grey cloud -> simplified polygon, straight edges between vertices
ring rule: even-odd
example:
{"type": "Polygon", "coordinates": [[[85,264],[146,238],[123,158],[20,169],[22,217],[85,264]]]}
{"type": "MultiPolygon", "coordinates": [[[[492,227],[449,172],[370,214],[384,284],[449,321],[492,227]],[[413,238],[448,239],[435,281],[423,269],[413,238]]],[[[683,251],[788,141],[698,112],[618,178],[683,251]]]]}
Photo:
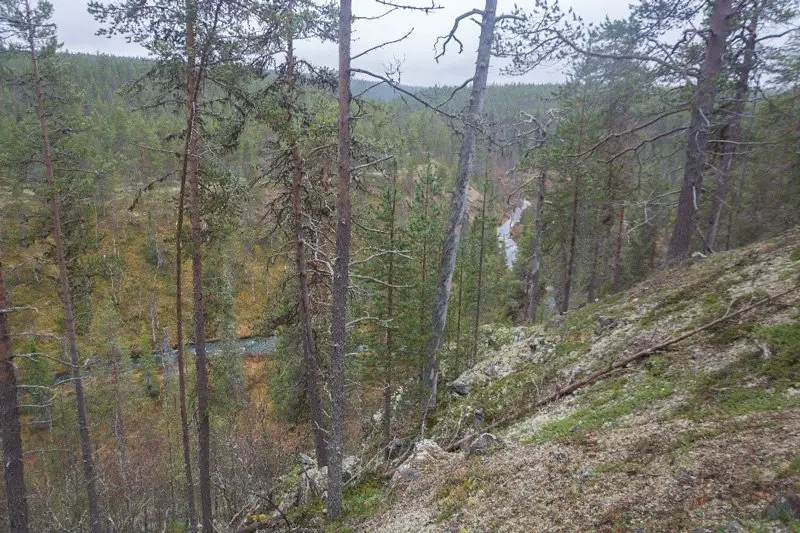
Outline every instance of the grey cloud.
{"type": "MultiPolygon", "coordinates": [[[[380,50],[358,61],[357,65],[369,70],[383,72],[385,66],[398,60],[402,62],[403,82],[412,85],[450,85],[460,83],[471,75],[474,64],[473,53],[477,44],[478,28],[473,24],[462,24],[459,36],[464,44],[464,52],[458,55],[456,46],[449,48],[447,54],[438,64],[434,59],[434,45],[436,37],[448,33],[455,16],[474,7],[481,7],[483,2],[479,0],[437,0],[445,8],[430,15],[398,11],[379,21],[361,21],[356,25],[353,48],[354,52],[366,49],[381,42],[399,37],[414,27],[414,32],[406,41],[380,50]]],[[[54,6],[56,22],[59,28],[59,38],[69,51],[91,53],[98,52],[117,55],[144,56],[146,52],[138,45],[126,43],[124,37],[118,36],[111,39],[95,35],[100,25],[87,13],[85,0],[51,0],[54,6]]],[[[570,6],[588,21],[600,21],[607,15],[613,17],[624,16],[627,11],[627,0],[588,1],[584,0],[561,0],[564,7],[570,6]]],[[[330,43],[309,43],[302,43],[297,49],[312,62],[331,67],[336,67],[336,46],[330,43]]],[[[496,65],[492,70],[492,82],[519,81],[543,83],[564,80],[560,66],[546,66],[520,79],[501,76],[496,65]]],[[[370,0],[354,0],[355,14],[373,15],[381,12],[381,7],[370,0]]],[[[513,8],[514,0],[499,0],[499,10],[507,10],[513,8]]],[[[518,2],[523,8],[528,2],[518,2]]],[[[427,3],[419,0],[420,5],[427,3]]]]}

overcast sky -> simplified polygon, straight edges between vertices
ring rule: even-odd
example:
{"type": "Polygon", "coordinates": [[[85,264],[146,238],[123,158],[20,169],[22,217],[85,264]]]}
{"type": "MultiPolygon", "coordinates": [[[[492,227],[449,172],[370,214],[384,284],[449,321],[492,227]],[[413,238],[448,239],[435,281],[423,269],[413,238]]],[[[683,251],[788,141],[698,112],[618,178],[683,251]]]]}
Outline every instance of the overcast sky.
{"type": "MultiPolygon", "coordinates": [[[[462,24],[459,36],[466,46],[463,54],[457,54],[455,48],[437,64],[434,60],[433,46],[437,36],[446,34],[452,25],[454,17],[475,7],[481,8],[485,2],[478,0],[436,0],[445,8],[427,15],[408,12],[396,12],[380,20],[358,22],[354,27],[353,54],[382,42],[400,37],[413,28],[413,34],[403,43],[372,53],[359,60],[353,65],[381,73],[387,63],[402,62],[402,83],[426,86],[459,84],[471,75],[474,68],[474,54],[479,34],[477,25],[469,23],[462,24]]],[[[91,53],[98,52],[117,55],[146,56],[145,51],[136,45],[126,43],[123,37],[106,38],[94,35],[99,26],[86,11],[86,0],[51,0],[54,6],[54,17],[59,29],[59,38],[68,51],[91,53]]],[[[570,6],[588,22],[599,22],[607,15],[614,19],[627,13],[629,0],[561,0],[562,8],[570,6]]],[[[545,66],[523,78],[502,78],[498,72],[498,66],[494,65],[491,76],[493,82],[527,81],[539,83],[563,80],[562,67],[558,65],[545,66]]],[[[336,45],[307,42],[297,48],[310,62],[336,67],[336,45]]],[[[368,16],[383,12],[373,0],[354,0],[353,10],[356,16],[368,16]]],[[[498,0],[499,13],[510,10],[515,2],[523,7],[532,4],[532,0],[498,0]]],[[[419,5],[426,5],[428,0],[413,0],[419,5]]]]}

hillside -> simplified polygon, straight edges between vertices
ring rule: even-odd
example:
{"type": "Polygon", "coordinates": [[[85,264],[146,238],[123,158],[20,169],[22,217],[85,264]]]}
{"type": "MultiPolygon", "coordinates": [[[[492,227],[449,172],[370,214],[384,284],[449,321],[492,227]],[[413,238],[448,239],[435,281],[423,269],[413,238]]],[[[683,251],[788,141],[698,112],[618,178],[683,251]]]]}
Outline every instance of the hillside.
{"type": "Polygon", "coordinates": [[[772,240],[732,252],[693,260],[692,266],[665,271],[619,295],[608,297],[567,315],[561,324],[542,327],[484,330],[490,345],[477,367],[459,378],[449,403],[437,413],[431,441],[417,443],[414,453],[395,471],[391,483],[379,489],[373,480],[350,490],[351,516],[335,526],[346,530],[391,532],[416,531],[798,531],[800,507],[797,492],[800,487],[800,291],[796,290],[686,339],[539,409],[531,408],[536,401],[633,353],[685,333],[725,315],[795,287],[800,281],[800,231],[795,230],[772,240]],[[454,453],[445,452],[475,425],[490,428],[497,441],[486,436],[454,453]]]}

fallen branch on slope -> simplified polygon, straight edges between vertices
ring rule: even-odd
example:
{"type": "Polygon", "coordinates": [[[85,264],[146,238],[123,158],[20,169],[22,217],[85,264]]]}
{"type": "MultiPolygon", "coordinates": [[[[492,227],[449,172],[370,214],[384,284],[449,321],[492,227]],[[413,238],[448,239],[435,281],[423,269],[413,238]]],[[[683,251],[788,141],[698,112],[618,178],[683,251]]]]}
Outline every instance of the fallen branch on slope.
{"type": "MultiPolygon", "coordinates": [[[[677,337],[669,339],[635,353],[613,363],[604,369],[592,373],[580,380],[571,383],[563,388],[558,388],[551,394],[535,403],[532,407],[537,408],[545,406],[573,393],[586,386],[607,377],[613,373],[663,350],[668,347],[687,339],[727,321],[737,317],[795,291],[800,289],[800,283],[776,295],[767,297],[734,312],[727,312],[721,317],[687,332],[677,337]]],[[[471,434],[446,447],[446,451],[451,452],[459,449],[477,435],[471,434]]],[[[485,432],[512,421],[514,417],[508,416],[495,422],[483,430],[485,432]]]]}

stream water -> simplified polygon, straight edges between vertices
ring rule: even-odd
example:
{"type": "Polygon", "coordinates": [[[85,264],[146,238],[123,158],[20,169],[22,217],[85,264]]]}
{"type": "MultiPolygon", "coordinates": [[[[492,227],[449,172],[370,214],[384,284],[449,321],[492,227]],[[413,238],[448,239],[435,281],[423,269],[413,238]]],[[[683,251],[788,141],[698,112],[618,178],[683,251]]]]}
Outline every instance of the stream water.
{"type": "MultiPolygon", "coordinates": [[[[273,335],[264,337],[250,337],[237,339],[232,342],[233,351],[239,356],[260,355],[270,355],[275,353],[277,342],[277,336],[273,335]]],[[[219,340],[206,341],[206,351],[210,357],[221,355],[226,348],[225,341],[219,340]]],[[[188,351],[194,355],[195,351],[194,345],[191,342],[188,346],[188,351]]],[[[169,357],[174,360],[177,356],[177,350],[173,349],[169,357]]],[[[159,352],[153,355],[157,361],[161,361],[162,357],[159,352]]]]}
{"type": "Polygon", "coordinates": [[[511,269],[516,259],[518,251],[518,245],[513,239],[511,235],[513,227],[519,223],[523,213],[531,204],[527,199],[523,198],[522,205],[516,208],[509,219],[497,228],[497,235],[498,241],[504,248],[506,263],[507,267],[511,269]]]}

